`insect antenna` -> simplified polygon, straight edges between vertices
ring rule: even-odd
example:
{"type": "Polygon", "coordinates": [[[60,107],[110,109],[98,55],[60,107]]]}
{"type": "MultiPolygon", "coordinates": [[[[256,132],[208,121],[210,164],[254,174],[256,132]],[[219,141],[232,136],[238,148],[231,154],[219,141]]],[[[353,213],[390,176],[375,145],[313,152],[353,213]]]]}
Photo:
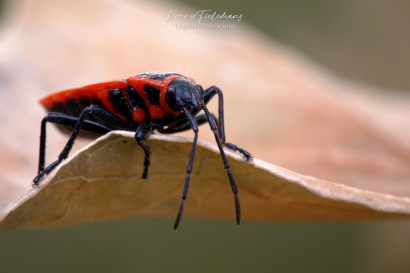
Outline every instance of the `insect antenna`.
{"type": "Polygon", "coordinates": [[[220,138],[218,134],[216,125],[214,119],[212,115],[206,107],[204,103],[202,101],[201,106],[202,110],[203,109],[205,113],[212,131],[213,131],[222,159],[225,168],[227,172],[227,174],[229,178],[231,187],[234,194],[235,207],[236,211],[236,222],[237,226],[239,226],[241,221],[241,215],[240,204],[238,194],[238,190],[235,183],[233,176],[230,170],[230,166],[222,146],[220,138]]]}
{"type": "Polygon", "coordinates": [[[189,160],[187,169],[187,173],[183,190],[182,194],[182,198],[176,219],[174,225],[174,231],[176,231],[178,227],[184,211],[184,207],[186,198],[189,190],[190,175],[192,171],[195,153],[197,140],[198,136],[198,126],[197,122],[190,112],[186,109],[188,108],[183,107],[182,109],[188,120],[191,126],[191,127],[195,134],[193,141],[189,160]]]}

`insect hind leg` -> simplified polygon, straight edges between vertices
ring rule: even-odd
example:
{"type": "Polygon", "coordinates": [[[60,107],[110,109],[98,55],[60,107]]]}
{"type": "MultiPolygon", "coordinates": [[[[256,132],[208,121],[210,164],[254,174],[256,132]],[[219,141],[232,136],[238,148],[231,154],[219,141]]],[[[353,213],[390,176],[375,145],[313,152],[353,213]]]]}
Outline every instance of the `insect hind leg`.
{"type": "Polygon", "coordinates": [[[126,128],[130,126],[117,117],[109,112],[95,105],[90,106],[85,108],[79,117],[74,117],[69,115],[57,113],[48,113],[43,119],[41,125],[40,143],[39,166],[39,171],[37,176],[33,180],[33,186],[37,186],[43,177],[48,174],[65,159],[66,159],[77,137],[80,130],[84,130],[99,134],[104,134],[114,129],[105,126],[96,122],[91,121],[84,119],[88,113],[99,117],[108,123],[119,127],[126,128]],[[50,122],[68,127],[74,129],[66,145],[58,157],[59,158],[44,169],[45,162],[46,132],[46,122],[50,122]]]}

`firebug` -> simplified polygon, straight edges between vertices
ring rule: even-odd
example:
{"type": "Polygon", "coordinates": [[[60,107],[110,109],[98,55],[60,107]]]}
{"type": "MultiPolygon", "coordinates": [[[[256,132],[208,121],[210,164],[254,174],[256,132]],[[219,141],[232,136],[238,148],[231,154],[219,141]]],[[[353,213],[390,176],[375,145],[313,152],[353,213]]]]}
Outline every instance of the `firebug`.
{"type": "Polygon", "coordinates": [[[163,134],[174,133],[192,129],[195,133],[188,163],[186,178],[182,193],[182,198],[174,226],[174,231],[178,228],[184,209],[189,187],[190,177],[192,171],[198,135],[198,125],[208,122],[213,132],[233,191],[236,211],[236,222],[239,227],[241,220],[241,213],[238,192],[223,146],[231,150],[241,153],[249,163],[251,157],[250,153],[239,147],[226,141],[224,126],[223,92],[215,85],[205,90],[192,79],[177,73],[142,73],[122,80],[99,83],[61,91],[43,98],[40,102],[48,112],[41,123],[39,162],[38,174],[33,181],[36,187],[43,177],[49,173],[67,157],[80,131],[84,133],[102,135],[114,130],[125,130],[135,132],[135,139],[145,154],[141,178],[147,179],[150,162],[151,149],[144,142],[154,130],[163,134]],[[46,127],[47,122],[55,123],[63,131],[71,134],[69,140],[56,161],[45,167],[46,127]],[[218,110],[218,118],[209,112],[206,105],[217,93],[219,99],[218,110]],[[202,109],[205,114],[197,115],[202,109]]]}

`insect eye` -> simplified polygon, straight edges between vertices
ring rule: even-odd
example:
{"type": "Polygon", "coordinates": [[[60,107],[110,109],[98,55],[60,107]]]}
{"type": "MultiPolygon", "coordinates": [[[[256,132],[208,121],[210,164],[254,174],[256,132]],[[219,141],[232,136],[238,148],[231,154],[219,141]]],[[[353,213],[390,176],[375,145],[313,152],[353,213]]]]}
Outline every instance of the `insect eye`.
{"type": "Polygon", "coordinates": [[[201,95],[204,93],[203,87],[201,85],[197,85],[197,86],[200,91],[201,95]]]}
{"type": "Polygon", "coordinates": [[[177,103],[177,90],[176,86],[172,83],[167,87],[166,92],[166,97],[165,95],[166,101],[169,107],[175,110],[179,110],[180,108],[177,103]]]}
{"type": "Polygon", "coordinates": [[[169,85],[167,88],[166,95],[167,93],[167,96],[171,97],[175,97],[176,91],[176,90],[175,86],[173,86],[169,85]]]}

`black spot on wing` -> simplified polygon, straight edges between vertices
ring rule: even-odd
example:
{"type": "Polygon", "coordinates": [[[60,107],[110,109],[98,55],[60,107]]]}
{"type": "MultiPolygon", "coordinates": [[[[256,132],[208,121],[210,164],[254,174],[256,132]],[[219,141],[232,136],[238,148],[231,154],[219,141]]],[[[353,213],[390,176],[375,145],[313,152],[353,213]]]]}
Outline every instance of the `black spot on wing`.
{"type": "Polygon", "coordinates": [[[111,89],[109,95],[109,99],[114,108],[116,112],[117,113],[121,114],[129,120],[131,120],[131,108],[126,99],[121,92],[120,89],[111,89]]]}
{"type": "Polygon", "coordinates": [[[145,85],[144,86],[144,90],[149,104],[152,105],[160,105],[160,90],[156,87],[147,84],[145,85]]]}
{"type": "MultiPolygon", "coordinates": [[[[63,103],[59,102],[54,104],[53,107],[46,109],[50,112],[54,112],[67,114],[75,117],[79,117],[83,110],[87,107],[92,105],[96,105],[102,108],[103,109],[105,109],[104,105],[100,102],[100,100],[94,97],[93,98],[85,97],[81,97],[80,99],[76,99],[68,98],[67,102],[63,103]]],[[[86,119],[93,121],[95,121],[95,120],[91,115],[87,114],[86,119]]]]}
{"type": "Polygon", "coordinates": [[[145,102],[138,92],[135,89],[135,88],[130,85],[129,84],[126,90],[127,96],[131,106],[133,109],[141,108],[147,112],[147,113],[149,112],[147,107],[145,104],[145,102]]]}

